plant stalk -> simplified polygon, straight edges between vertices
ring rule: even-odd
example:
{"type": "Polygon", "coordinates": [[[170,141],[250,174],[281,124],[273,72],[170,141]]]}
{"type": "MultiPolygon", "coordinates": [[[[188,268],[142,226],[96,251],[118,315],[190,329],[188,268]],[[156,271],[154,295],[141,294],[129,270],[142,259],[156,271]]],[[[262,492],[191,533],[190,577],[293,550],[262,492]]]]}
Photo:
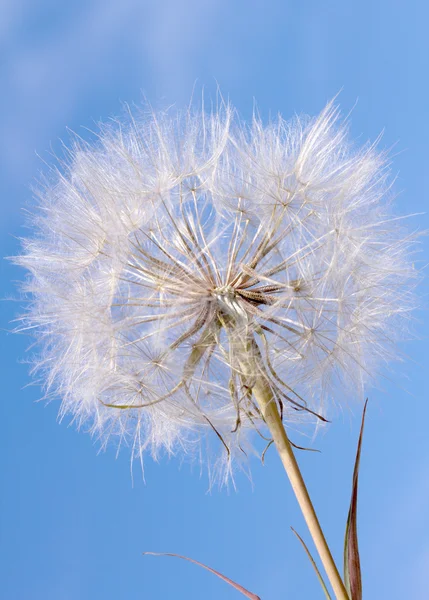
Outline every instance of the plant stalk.
{"type": "Polygon", "coordinates": [[[337,600],[350,600],[327,543],[301,473],[271,390],[262,377],[258,377],[252,389],[253,394],[261,410],[289,479],[307,525],[337,600]]]}

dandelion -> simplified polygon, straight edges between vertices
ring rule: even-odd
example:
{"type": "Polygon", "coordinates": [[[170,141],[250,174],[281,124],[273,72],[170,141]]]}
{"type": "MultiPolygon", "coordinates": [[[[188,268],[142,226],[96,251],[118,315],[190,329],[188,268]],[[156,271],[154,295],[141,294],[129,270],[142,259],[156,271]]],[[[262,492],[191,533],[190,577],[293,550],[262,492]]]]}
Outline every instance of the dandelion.
{"type": "MultiPolygon", "coordinates": [[[[34,328],[42,349],[34,367],[42,373],[48,396],[62,397],[61,416],[71,414],[79,426],[88,422],[93,433],[105,441],[113,436],[131,445],[133,455],[139,457],[148,448],[156,458],[160,452],[199,451],[210,438],[219,440],[227,479],[235,459],[246,454],[255,433],[275,442],[302,504],[307,503],[307,521],[318,524],[282,423],[311,419],[323,421],[330,402],[351,392],[361,395],[365,386],[392,357],[412,305],[413,268],[409,258],[412,238],[402,232],[401,220],[390,216],[387,158],[372,145],[357,148],[349,141],[347,126],[340,121],[338,110],[331,102],[316,119],[297,117],[288,123],[280,118],[265,127],[256,115],[249,127],[241,123],[228,105],[209,113],[155,114],[102,127],[96,144],[92,146],[77,138],[66,162],[41,189],[39,210],[30,218],[37,234],[24,242],[24,254],[16,260],[31,272],[25,288],[33,299],[23,327],[34,328]]],[[[332,561],[321,531],[316,544],[328,563],[332,561]]],[[[334,587],[341,598],[346,596],[340,580],[334,587]]]]}

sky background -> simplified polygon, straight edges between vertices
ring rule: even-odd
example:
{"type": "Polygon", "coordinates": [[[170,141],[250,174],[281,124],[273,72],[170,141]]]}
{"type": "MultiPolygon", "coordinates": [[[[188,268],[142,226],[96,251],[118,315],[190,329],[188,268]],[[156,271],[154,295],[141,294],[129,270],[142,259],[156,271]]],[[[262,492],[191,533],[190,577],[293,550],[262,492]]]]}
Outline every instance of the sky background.
{"type": "MultiPolygon", "coordinates": [[[[32,204],[31,187],[71,129],[85,137],[96,122],[121,113],[123,102],[139,104],[145,96],[153,106],[187,105],[194,86],[214,98],[217,85],[247,119],[256,101],[263,119],[280,112],[286,117],[298,113],[316,114],[337,92],[344,112],[352,111],[352,134],[365,142],[384,131],[381,147],[392,148],[399,214],[427,212],[429,198],[428,5],[425,1],[365,0],[309,1],[145,0],[38,1],[2,0],[0,4],[0,174],[0,257],[19,253],[18,237],[25,234],[23,208],[32,204]]],[[[171,558],[142,557],[144,550],[177,552],[194,557],[225,573],[267,600],[310,600],[324,598],[309,564],[290,529],[291,525],[309,539],[279,460],[271,451],[264,467],[254,460],[252,484],[238,476],[238,491],[209,490],[206,474],[179,460],[146,461],[145,484],[136,465],[133,485],[126,450],[117,459],[113,448],[101,454],[89,436],[57,421],[58,404],[36,403],[42,391],[31,385],[25,357],[30,338],[9,334],[10,322],[20,312],[15,283],[23,278],[23,272],[3,259],[0,263],[0,366],[2,383],[0,453],[0,597],[9,600],[104,600],[237,599],[242,596],[203,570],[171,558]]],[[[428,353],[427,282],[420,287],[422,309],[416,314],[416,339],[403,345],[406,361],[393,366],[391,378],[369,392],[370,402],[362,456],[359,525],[365,599],[425,600],[429,593],[429,536],[428,353]]],[[[343,410],[315,441],[322,454],[300,453],[299,459],[333,552],[340,563],[361,406],[345,404],[343,410]]],[[[412,219],[412,227],[429,228],[428,214],[412,219]]],[[[428,245],[424,239],[421,266],[428,262],[428,245]]]]}

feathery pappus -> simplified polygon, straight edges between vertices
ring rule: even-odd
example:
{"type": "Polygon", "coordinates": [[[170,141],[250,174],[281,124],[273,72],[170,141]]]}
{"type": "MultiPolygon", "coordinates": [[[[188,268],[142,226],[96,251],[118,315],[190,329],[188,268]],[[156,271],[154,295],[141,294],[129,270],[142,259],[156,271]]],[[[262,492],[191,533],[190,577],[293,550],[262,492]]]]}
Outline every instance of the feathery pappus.
{"type": "Polygon", "coordinates": [[[251,446],[252,433],[267,433],[252,390],[259,379],[269,387],[285,423],[324,418],[327,400],[342,402],[345,394],[356,393],[395,355],[395,341],[400,337],[413,303],[414,270],[410,257],[414,237],[403,231],[402,220],[391,215],[389,170],[385,155],[369,144],[357,149],[349,139],[347,125],[341,121],[338,109],[331,102],[317,118],[297,117],[264,124],[256,115],[250,125],[243,124],[227,104],[211,111],[162,112],[101,126],[97,142],[92,145],[76,138],[66,160],[40,189],[40,204],[29,219],[35,235],[23,241],[23,254],[15,260],[31,272],[24,287],[32,300],[21,329],[32,328],[42,349],[34,362],[45,384],[47,397],[61,397],[61,416],[71,414],[78,425],[88,424],[93,434],[105,441],[113,436],[128,443],[137,458],[148,448],[156,458],[160,450],[202,452],[209,438],[218,441],[227,478],[235,456],[242,456],[251,446]]]}

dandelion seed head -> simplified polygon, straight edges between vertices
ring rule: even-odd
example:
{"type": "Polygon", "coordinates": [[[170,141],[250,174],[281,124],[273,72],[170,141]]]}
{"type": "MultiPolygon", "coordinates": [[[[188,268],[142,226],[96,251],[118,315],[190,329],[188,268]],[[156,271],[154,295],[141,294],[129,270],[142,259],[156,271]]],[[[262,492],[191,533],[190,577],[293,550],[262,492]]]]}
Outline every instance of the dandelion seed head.
{"type": "Polygon", "coordinates": [[[210,113],[199,112],[151,114],[101,127],[95,145],[76,138],[65,162],[41,187],[39,205],[30,219],[35,235],[23,242],[23,255],[15,260],[30,271],[25,287],[31,302],[22,324],[35,330],[41,350],[34,367],[43,374],[48,397],[61,397],[61,416],[70,415],[105,443],[113,437],[130,446],[134,458],[149,450],[155,458],[162,452],[209,453],[214,440],[222,449],[224,476],[229,477],[233,462],[251,451],[254,434],[267,435],[263,419],[251,393],[256,380],[264,379],[287,424],[315,419],[346,392],[358,396],[392,357],[413,304],[415,272],[410,259],[414,238],[403,230],[402,221],[391,216],[387,158],[372,145],[355,149],[337,109],[331,102],[317,118],[279,119],[265,126],[256,115],[249,127],[239,121],[231,108],[226,105],[210,113]]]}

